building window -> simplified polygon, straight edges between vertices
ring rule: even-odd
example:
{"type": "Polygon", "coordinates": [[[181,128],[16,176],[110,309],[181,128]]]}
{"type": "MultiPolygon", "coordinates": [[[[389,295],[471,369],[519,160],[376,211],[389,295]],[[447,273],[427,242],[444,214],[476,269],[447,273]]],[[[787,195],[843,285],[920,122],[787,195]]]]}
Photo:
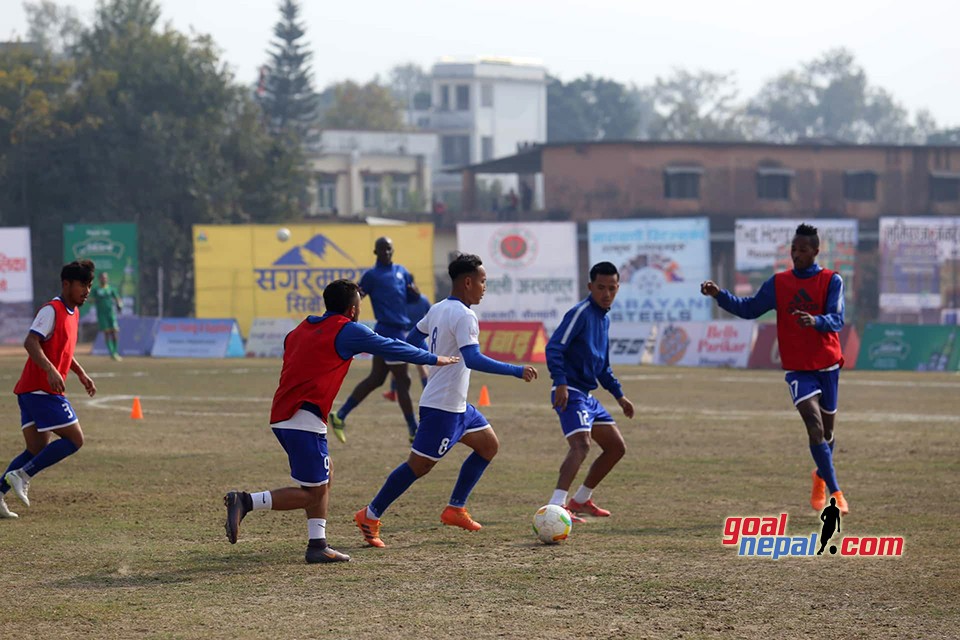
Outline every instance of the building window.
{"type": "Polygon", "coordinates": [[[703,170],[698,167],[668,167],[664,173],[664,197],[668,199],[699,199],[700,195],[699,190],[699,182],[703,170]]]}
{"type": "Polygon", "coordinates": [[[450,110],[450,89],[449,85],[440,85],[440,101],[439,110],[446,111],[450,110]]]}
{"type": "Polygon", "coordinates": [[[938,172],[931,173],[930,186],[930,200],[936,202],[944,202],[960,200],[960,173],[938,172]]]}
{"type": "Polygon", "coordinates": [[[847,171],[844,176],[844,196],[847,200],[862,201],[876,201],[876,196],[877,174],[871,171],[847,171]]]}
{"type": "Polygon", "coordinates": [[[481,85],[481,107],[493,107],[493,85],[489,83],[485,83],[481,85]]]}
{"type": "Polygon", "coordinates": [[[486,161],[494,158],[494,150],[493,137],[489,136],[485,136],[481,138],[482,147],[481,152],[481,161],[486,161]]]}
{"type": "Polygon", "coordinates": [[[794,174],[793,170],[777,168],[759,168],[757,174],[757,194],[759,199],[785,200],[789,200],[791,183],[794,174]]]}
{"type": "Polygon", "coordinates": [[[470,111],[470,89],[469,85],[456,85],[456,109],[459,111],[470,111]]]}
{"type": "Polygon", "coordinates": [[[410,176],[401,174],[397,174],[392,177],[391,194],[391,199],[394,210],[405,211],[409,206],[410,176]]]}
{"type": "Polygon", "coordinates": [[[442,163],[445,166],[458,165],[466,165],[470,163],[470,137],[466,135],[449,135],[442,137],[441,145],[442,163]]]}
{"type": "Polygon", "coordinates": [[[365,210],[376,211],[380,210],[381,198],[381,187],[380,176],[372,175],[363,176],[363,206],[365,210]]]}
{"type": "Polygon", "coordinates": [[[332,174],[320,174],[317,179],[317,210],[320,212],[333,212],[336,208],[336,175],[332,174]]]}

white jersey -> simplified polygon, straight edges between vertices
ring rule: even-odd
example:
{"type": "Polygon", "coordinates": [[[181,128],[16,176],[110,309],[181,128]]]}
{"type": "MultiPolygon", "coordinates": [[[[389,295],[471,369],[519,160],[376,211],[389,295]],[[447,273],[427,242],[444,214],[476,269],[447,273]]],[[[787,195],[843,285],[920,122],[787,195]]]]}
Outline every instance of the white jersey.
{"type": "MultiPolygon", "coordinates": [[[[461,356],[460,348],[470,345],[479,345],[479,323],[476,314],[459,299],[449,298],[432,306],[424,317],[416,325],[417,330],[427,335],[427,349],[438,356],[461,356]]],[[[470,372],[462,360],[458,363],[442,367],[430,367],[428,383],[421,395],[419,406],[433,408],[456,413],[466,412],[466,400],[469,386],[470,372]]]]}

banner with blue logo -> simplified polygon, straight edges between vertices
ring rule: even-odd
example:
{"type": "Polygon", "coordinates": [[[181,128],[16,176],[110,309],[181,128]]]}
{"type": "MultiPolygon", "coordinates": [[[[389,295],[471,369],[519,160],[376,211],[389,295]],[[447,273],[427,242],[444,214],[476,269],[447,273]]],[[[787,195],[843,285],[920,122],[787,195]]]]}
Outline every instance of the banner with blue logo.
{"type": "Polygon", "coordinates": [[[638,323],[704,321],[711,320],[713,300],[700,294],[699,284],[710,277],[711,259],[708,218],[606,220],[590,221],[588,225],[589,259],[590,265],[606,260],[615,264],[620,272],[620,289],[609,314],[612,323],[638,323]]]}
{"type": "Polygon", "coordinates": [[[166,318],[159,321],[151,356],[156,357],[206,358],[221,358],[244,357],[243,343],[236,320],[227,319],[166,318]]]}
{"type": "MultiPolygon", "coordinates": [[[[149,356],[153,348],[155,337],[160,320],[156,318],[148,318],[133,316],[120,316],[118,320],[119,326],[119,341],[118,348],[121,356],[149,356]]],[[[92,350],[92,355],[109,355],[103,333],[99,332],[95,340],[92,350]]]]}

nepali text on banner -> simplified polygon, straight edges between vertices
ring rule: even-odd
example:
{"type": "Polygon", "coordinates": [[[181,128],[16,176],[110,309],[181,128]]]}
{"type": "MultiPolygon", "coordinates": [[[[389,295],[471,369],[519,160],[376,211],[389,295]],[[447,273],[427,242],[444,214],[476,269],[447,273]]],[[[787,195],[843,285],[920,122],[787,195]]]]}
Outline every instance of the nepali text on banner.
{"type": "Polygon", "coordinates": [[[483,261],[487,277],[487,289],[482,302],[474,308],[480,321],[541,322],[550,333],[561,321],[564,313],[582,297],[577,285],[578,271],[578,256],[575,223],[461,223],[457,225],[457,245],[460,252],[478,254],[483,261]]]}
{"type": "MultiPolygon", "coordinates": [[[[29,227],[1,227],[0,232],[0,344],[22,344],[27,334],[35,312],[33,300],[32,261],[30,231],[29,227]]],[[[55,279],[51,284],[51,297],[60,290],[55,279]]]]}
{"type": "MultiPolygon", "coordinates": [[[[344,279],[356,282],[377,262],[373,252],[375,240],[385,234],[393,241],[395,262],[404,266],[413,275],[421,293],[434,300],[433,225],[422,224],[390,226],[387,234],[382,226],[358,225],[289,225],[289,234],[278,234],[279,225],[197,225],[193,227],[194,253],[196,272],[196,312],[198,317],[235,317],[242,333],[248,335],[255,317],[288,318],[299,322],[309,315],[322,315],[325,311],[322,296],[324,288],[335,280],[344,279]]],[[[373,320],[372,304],[365,300],[361,307],[361,319],[373,320]]]]}
{"type": "Polygon", "coordinates": [[[499,360],[518,363],[545,363],[546,334],[543,325],[538,322],[480,322],[480,328],[481,352],[490,357],[499,360]]]}
{"type": "Polygon", "coordinates": [[[226,319],[164,318],[160,321],[151,355],[155,357],[206,358],[227,358],[244,356],[243,345],[236,320],[226,319]]]}
{"type": "Polygon", "coordinates": [[[712,317],[712,300],[700,295],[699,284],[710,277],[709,219],[705,218],[680,218],[676,219],[642,219],[589,221],[588,226],[589,259],[591,266],[604,260],[613,263],[620,273],[620,288],[609,315],[612,324],[627,323],[706,321],[712,317]]]}

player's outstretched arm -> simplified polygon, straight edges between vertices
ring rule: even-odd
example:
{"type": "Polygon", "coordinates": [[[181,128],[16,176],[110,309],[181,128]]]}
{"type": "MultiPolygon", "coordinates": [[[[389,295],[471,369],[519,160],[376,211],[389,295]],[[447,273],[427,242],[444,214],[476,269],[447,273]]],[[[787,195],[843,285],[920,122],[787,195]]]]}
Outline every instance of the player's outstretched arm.
{"type": "Polygon", "coordinates": [[[702,295],[716,298],[720,291],[720,287],[714,282],[710,280],[708,280],[701,283],[700,290],[702,295]]]}
{"type": "Polygon", "coordinates": [[[755,295],[750,297],[738,297],[725,290],[721,289],[715,282],[709,280],[701,283],[701,291],[702,295],[714,297],[721,308],[730,313],[744,319],[754,319],[776,308],[776,299],[774,277],[772,276],[763,283],[755,295]]]}
{"type": "Polygon", "coordinates": [[[477,344],[470,344],[460,348],[464,364],[470,369],[492,374],[503,375],[511,375],[528,381],[536,377],[536,371],[533,367],[509,364],[487,357],[481,353],[477,344]],[[532,373],[526,370],[531,369],[532,373]]]}
{"type": "Polygon", "coordinates": [[[437,362],[434,366],[440,367],[458,363],[462,360],[459,356],[437,356],[437,362]]]}

